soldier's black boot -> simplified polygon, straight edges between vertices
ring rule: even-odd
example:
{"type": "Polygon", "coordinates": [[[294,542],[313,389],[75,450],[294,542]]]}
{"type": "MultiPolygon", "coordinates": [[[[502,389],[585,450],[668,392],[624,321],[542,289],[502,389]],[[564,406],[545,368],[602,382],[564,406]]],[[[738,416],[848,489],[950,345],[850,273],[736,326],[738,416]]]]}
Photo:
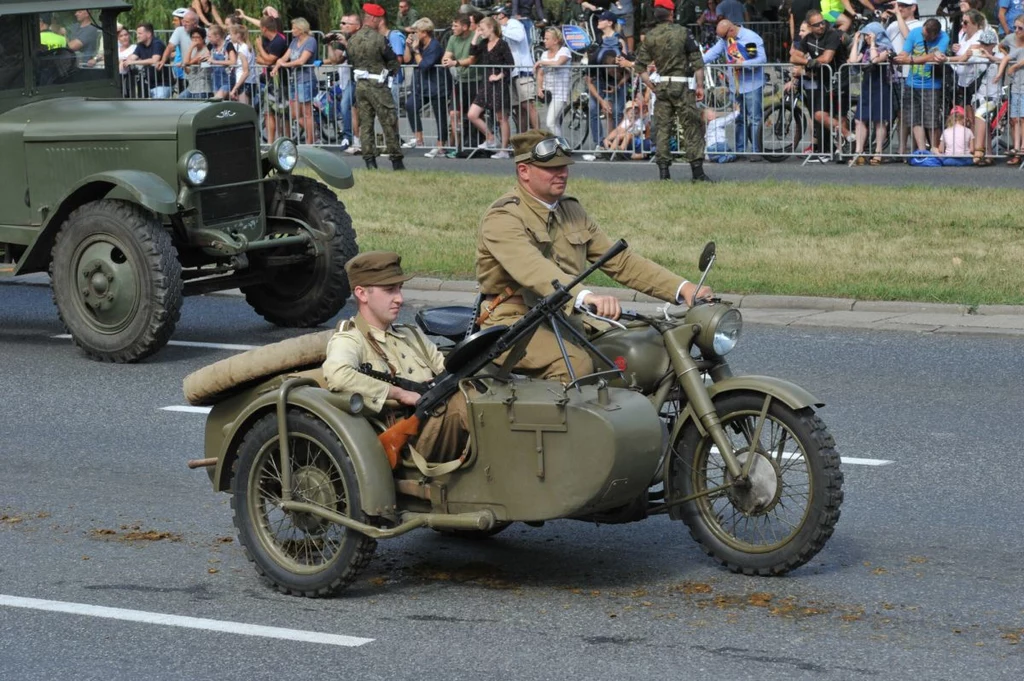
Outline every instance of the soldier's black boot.
{"type": "Polygon", "coordinates": [[[402,158],[392,159],[392,165],[394,171],[402,171],[406,170],[402,158]]]}
{"type": "Polygon", "coordinates": [[[378,170],[377,162],[375,157],[368,157],[364,159],[365,163],[367,169],[372,170],[378,170]]]}
{"type": "Polygon", "coordinates": [[[659,166],[659,180],[671,180],[669,166],[659,166]]]}
{"type": "Polygon", "coordinates": [[[692,175],[692,182],[714,182],[704,173],[703,166],[703,160],[698,160],[690,163],[692,175]]]}

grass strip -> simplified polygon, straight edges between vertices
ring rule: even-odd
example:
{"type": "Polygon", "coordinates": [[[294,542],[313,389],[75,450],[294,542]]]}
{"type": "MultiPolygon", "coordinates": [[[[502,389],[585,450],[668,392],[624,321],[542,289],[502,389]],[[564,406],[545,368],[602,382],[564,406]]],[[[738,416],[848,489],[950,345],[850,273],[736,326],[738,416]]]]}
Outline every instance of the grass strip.
{"type": "MultiPolygon", "coordinates": [[[[901,300],[966,304],[1024,304],[1024,233],[1019,215],[1021,194],[1003,189],[805,185],[791,182],[723,183],[708,186],[685,183],[630,182],[614,183],[571,177],[569,190],[611,237],[625,237],[638,252],[691,279],[697,278],[696,261],[705,241],[717,241],[719,256],[711,282],[717,291],[744,294],[802,295],[880,300],[901,300]]],[[[401,253],[407,271],[444,279],[473,278],[476,234],[481,217],[492,202],[515,185],[510,163],[508,177],[448,172],[356,172],[356,187],[340,193],[353,219],[361,250],[388,249],[401,253]]],[[[594,278],[594,284],[613,284],[603,274],[594,278]]]]}

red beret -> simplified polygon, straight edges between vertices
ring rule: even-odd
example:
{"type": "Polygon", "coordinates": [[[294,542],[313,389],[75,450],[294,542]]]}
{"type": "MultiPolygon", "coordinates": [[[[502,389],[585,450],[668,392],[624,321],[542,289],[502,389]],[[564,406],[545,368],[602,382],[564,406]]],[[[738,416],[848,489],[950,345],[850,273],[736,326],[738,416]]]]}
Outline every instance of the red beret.
{"type": "Polygon", "coordinates": [[[670,11],[674,11],[676,5],[670,0],[654,0],[654,7],[660,7],[666,9],[670,11]]]}
{"type": "Polygon", "coordinates": [[[385,16],[385,9],[381,6],[377,4],[371,3],[365,3],[362,7],[363,11],[370,16],[381,17],[385,16]]]}

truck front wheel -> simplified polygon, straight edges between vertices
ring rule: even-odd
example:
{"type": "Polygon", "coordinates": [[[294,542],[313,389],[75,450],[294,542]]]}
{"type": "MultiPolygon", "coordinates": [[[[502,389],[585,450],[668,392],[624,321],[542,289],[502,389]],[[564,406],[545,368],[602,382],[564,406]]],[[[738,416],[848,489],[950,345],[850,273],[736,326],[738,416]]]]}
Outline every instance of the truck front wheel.
{"type": "Polygon", "coordinates": [[[181,267],[170,235],[153,215],[137,205],[120,200],[99,200],[84,205],[70,214],[56,237],[50,268],[54,300],[63,323],[77,345],[89,356],[98,360],[123,363],[136,362],[157,351],[167,343],[180,316],[182,301],[181,267]]]}
{"type": "Polygon", "coordinates": [[[293,177],[293,196],[286,202],[286,215],[303,221],[324,237],[320,244],[320,254],[315,260],[279,268],[267,282],[242,288],[247,301],[257,313],[273,324],[289,327],[311,327],[319,325],[335,316],[343,307],[350,294],[350,288],[345,268],[345,263],[359,252],[350,217],[334,192],[321,183],[305,177],[293,177]]]}

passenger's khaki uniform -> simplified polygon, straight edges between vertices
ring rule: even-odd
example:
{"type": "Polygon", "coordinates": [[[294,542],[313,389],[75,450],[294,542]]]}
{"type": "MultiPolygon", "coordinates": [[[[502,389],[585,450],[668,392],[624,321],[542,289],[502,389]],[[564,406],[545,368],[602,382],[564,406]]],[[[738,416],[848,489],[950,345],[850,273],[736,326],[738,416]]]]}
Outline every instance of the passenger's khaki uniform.
{"type": "MultiPolygon", "coordinates": [[[[328,387],[337,392],[357,392],[363,396],[367,408],[376,413],[384,410],[390,384],[361,373],[356,368],[368,362],[375,371],[390,373],[388,362],[395,368],[397,376],[411,381],[426,382],[444,370],[444,359],[435,345],[416,329],[402,325],[390,327],[385,331],[370,326],[357,314],[354,318],[342,322],[328,344],[323,370],[328,387]],[[387,362],[377,353],[365,334],[374,339],[387,358],[387,362]]],[[[461,393],[456,393],[443,408],[422,424],[420,434],[411,444],[428,460],[439,462],[458,458],[463,453],[468,429],[466,401],[461,393]]]]}
{"type": "MultiPolygon", "coordinates": [[[[482,219],[477,242],[476,275],[484,297],[501,294],[507,287],[522,294],[524,304],[502,303],[496,307],[482,326],[514,324],[537,300],[553,292],[552,279],[566,283],[585,269],[613,245],[613,241],[596,225],[576,199],[564,196],[553,211],[518,186],[493,204],[482,219]]],[[[675,303],[678,290],[685,279],[628,249],[609,261],[603,271],[621,284],[646,294],[675,303]]],[[[530,342],[526,355],[516,368],[524,372],[566,382],[570,377],[551,329],[541,327],[530,342]]],[[[567,343],[570,359],[577,376],[593,372],[593,363],[583,348],[567,343]]],[[[584,283],[572,291],[576,295],[587,288],[584,283]]]]}

